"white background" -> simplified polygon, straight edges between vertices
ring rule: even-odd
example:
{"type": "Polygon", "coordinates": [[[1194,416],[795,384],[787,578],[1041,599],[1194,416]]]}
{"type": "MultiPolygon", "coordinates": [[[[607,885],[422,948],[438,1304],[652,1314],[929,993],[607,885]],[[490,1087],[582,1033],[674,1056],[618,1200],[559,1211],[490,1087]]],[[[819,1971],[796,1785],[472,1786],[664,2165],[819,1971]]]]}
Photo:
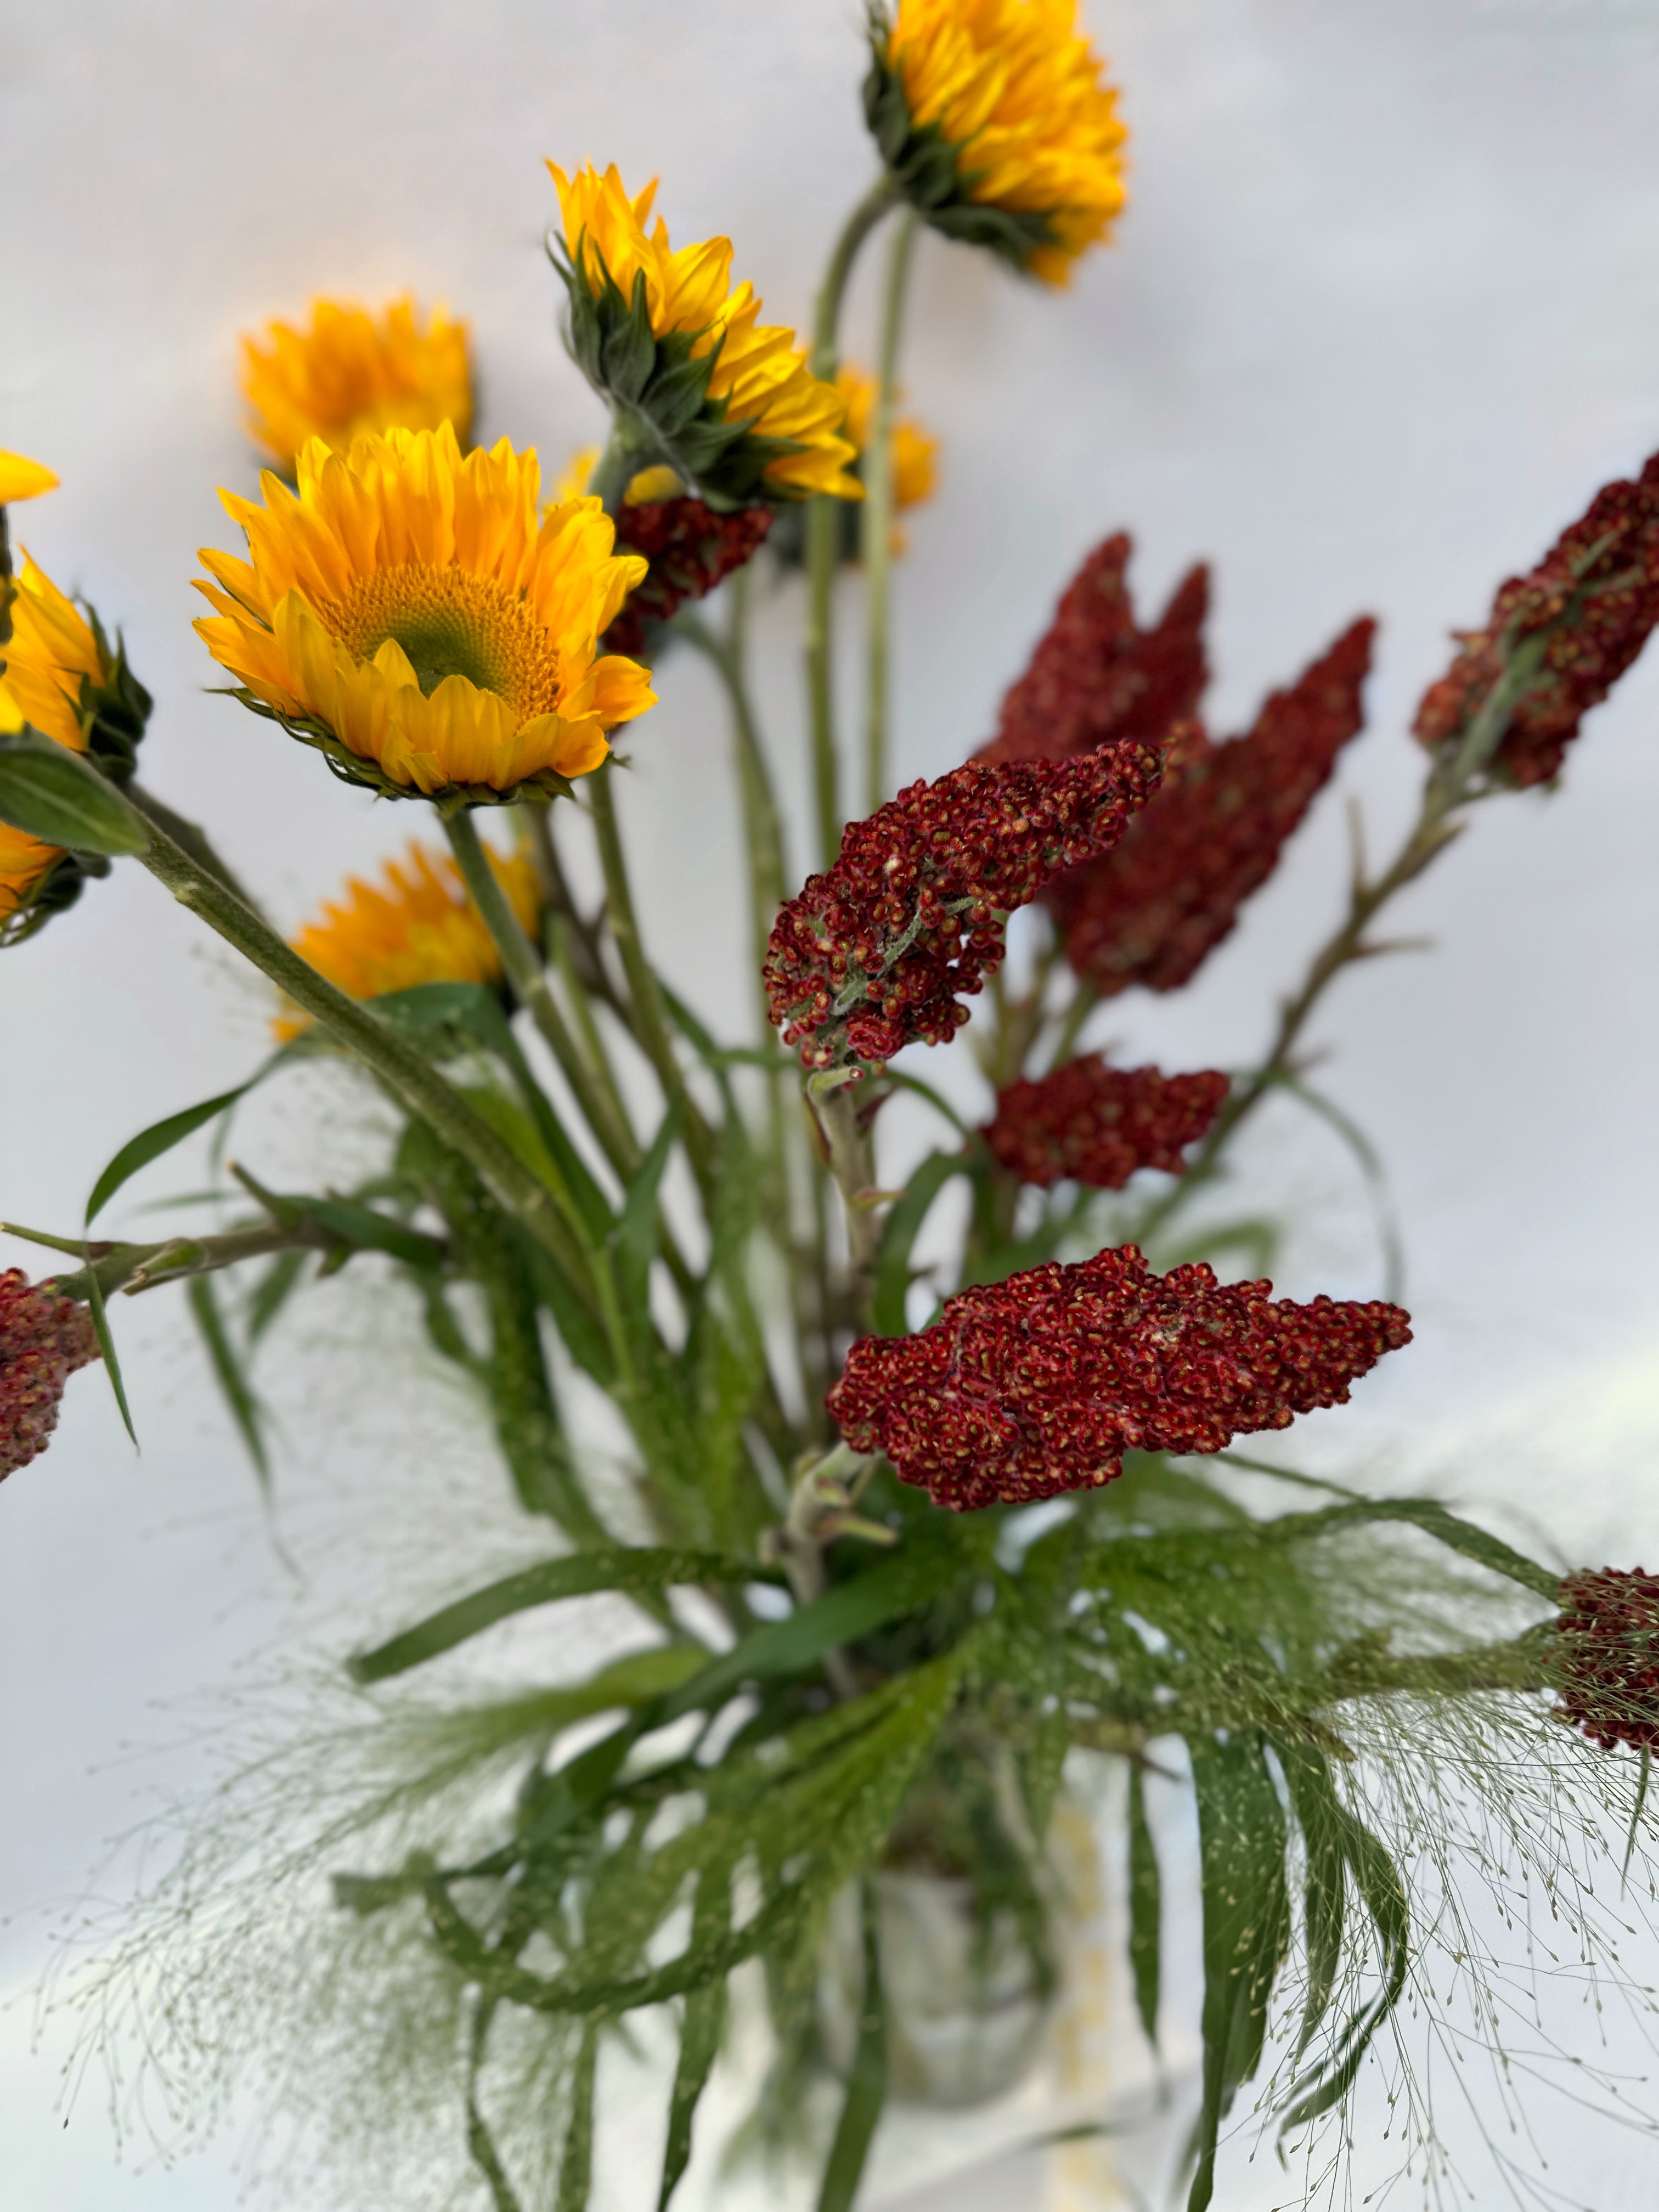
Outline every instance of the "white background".
{"type": "MultiPolygon", "coordinates": [[[[1379,843],[1405,819],[1419,763],[1402,732],[1455,623],[1479,620],[1498,577],[1529,562],[1599,484],[1659,446],[1659,4],[1632,0],[1090,0],[1089,22],[1127,88],[1134,203],[1118,243],[1059,295],[1023,288],[975,256],[924,242],[906,372],[912,404],[944,438],[941,494],[914,522],[900,589],[899,767],[906,778],[950,768],[978,742],[1070,568],[1109,528],[1133,528],[1141,592],[1155,599],[1198,554],[1218,563],[1212,727],[1231,730],[1360,610],[1384,618],[1370,730],[1342,769],[1379,843]]],[[[836,222],[866,177],[854,2],[403,0],[65,0],[9,19],[0,47],[0,131],[8,204],[0,440],[58,468],[64,490],[13,519],[47,569],[119,625],[157,703],[145,779],[213,830],[285,926],[421,824],[330,782],[315,757],[221,699],[190,624],[195,548],[231,543],[215,488],[252,484],[233,382],[236,333],[317,293],[441,296],[473,322],[486,433],[538,445],[550,465],[600,429],[598,407],[560,351],[540,233],[555,210],[544,155],[657,173],[677,240],[726,231],[773,313],[799,321],[836,222]]],[[[1330,1086],[1382,1146],[1403,1208],[1419,1340],[1343,1414],[1310,1425],[1304,1462],[1437,1486],[1577,1560],[1659,1564],[1653,1135],[1659,939],[1659,656],[1650,657],[1572,751],[1561,793],[1495,805],[1413,899],[1406,921],[1437,946],[1350,978],[1319,1024],[1330,1086]]],[[[4,1614],[3,1984],[26,1994],[40,1971],[45,1907],[77,1897],[103,1839],[200,1767],[179,1701],[294,1648],[331,1582],[397,1610],[411,1584],[386,1578],[389,1546],[434,1568],[451,1445],[318,1379],[327,1361],[289,1363],[296,1448],[279,1480],[312,1580],[297,1600],[266,1546],[247,1474],[184,1337],[183,1313],[160,1299],[118,1315],[145,1455],[135,1463],[95,1376],[74,1386],[54,1449],[0,1495],[4,1614]]],[[[97,1166],[138,1126],[239,1078],[261,1047],[264,1002],[133,866],[0,967],[0,1215],[69,1231],[97,1166]]],[[[639,741],[629,809],[665,963],[717,1015],[744,1007],[724,733],[701,670],[672,665],[639,741]]],[[[1285,871],[1188,994],[1119,1003],[1110,1032],[1168,1066],[1233,1063],[1256,1047],[1302,945],[1340,896],[1340,800],[1328,794],[1285,871]]],[[[29,2056],[26,1996],[5,2027],[0,2174],[18,2212],[224,2207],[235,2187],[222,2148],[175,2169],[118,2167],[96,2093],[54,2111],[56,2042],[29,2056]]],[[[1285,1288],[1372,1291],[1376,1278],[1325,1140],[1288,1123],[1257,1147],[1262,1175],[1333,1199],[1334,1228],[1299,1244],[1285,1288]]],[[[772,738],[791,778],[800,726],[787,603],[765,617],[762,677],[772,738]]],[[[1650,2203],[1634,2151],[1591,2137],[1562,2185],[1602,2212],[1650,2203]]],[[[275,1152],[295,1136],[276,1110],[254,1125],[275,1152]]],[[[869,349],[867,279],[854,299],[853,339],[869,349]]],[[[1240,2167],[1222,2202],[1257,2201],[1240,2167]]],[[[1032,2187],[1004,2173],[987,2203],[1032,2187]]]]}

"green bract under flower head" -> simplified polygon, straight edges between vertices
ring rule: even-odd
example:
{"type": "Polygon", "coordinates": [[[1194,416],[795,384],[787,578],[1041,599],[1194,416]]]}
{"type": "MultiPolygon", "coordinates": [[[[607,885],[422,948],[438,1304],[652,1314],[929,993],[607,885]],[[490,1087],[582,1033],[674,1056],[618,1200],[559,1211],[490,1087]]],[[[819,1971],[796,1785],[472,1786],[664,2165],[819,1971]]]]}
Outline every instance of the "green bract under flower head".
{"type": "Polygon", "coordinates": [[[647,233],[655,183],[630,200],[613,165],[602,177],[590,167],[571,177],[549,162],[561,199],[565,238],[550,247],[570,295],[570,345],[579,367],[614,410],[617,440],[631,458],[630,471],[665,462],[708,505],[719,508],[797,501],[818,493],[856,501],[863,489],[848,471],[855,449],[841,433],[845,404],[833,385],[814,377],[787,328],[758,325],[761,303],[747,282],[731,289],[732,243],[719,238],[672,252],[661,219],[647,233]]]}
{"type": "Polygon", "coordinates": [[[933,228],[958,241],[987,248],[1020,270],[1053,284],[1065,284],[1081,252],[1105,237],[1125,201],[1121,148],[1127,134],[1116,113],[1116,93],[1103,82],[1103,65],[1076,27],[1074,0],[901,0],[892,11],[878,1],[869,17],[872,60],[864,94],[866,118],[893,182],[933,228]]]}

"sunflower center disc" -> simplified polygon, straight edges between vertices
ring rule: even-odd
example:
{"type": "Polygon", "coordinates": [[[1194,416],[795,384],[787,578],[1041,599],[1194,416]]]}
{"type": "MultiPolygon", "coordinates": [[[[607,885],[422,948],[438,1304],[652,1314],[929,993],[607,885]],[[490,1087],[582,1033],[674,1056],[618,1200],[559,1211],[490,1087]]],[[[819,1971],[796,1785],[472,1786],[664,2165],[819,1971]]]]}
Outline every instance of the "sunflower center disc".
{"type": "Polygon", "coordinates": [[[523,720],[555,709],[557,702],[557,654],[551,638],[522,596],[456,567],[420,563],[380,568],[356,580],[345,598],[318,608],[329,631],[359,660],[370,660],[388,638],[396,641],[411,664],[422,692],[429,696],[444,679],[454,675],[506,699],[523,720]]]}

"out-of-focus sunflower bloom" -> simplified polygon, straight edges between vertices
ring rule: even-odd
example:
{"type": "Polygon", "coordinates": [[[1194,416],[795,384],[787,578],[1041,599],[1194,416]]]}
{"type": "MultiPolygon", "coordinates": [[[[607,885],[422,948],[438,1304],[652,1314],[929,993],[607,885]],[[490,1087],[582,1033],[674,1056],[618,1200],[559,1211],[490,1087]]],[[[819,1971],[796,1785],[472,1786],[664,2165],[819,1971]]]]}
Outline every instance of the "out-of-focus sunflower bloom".
{"type": "Polygon", "coordinates": [[[848,470],[854,451],[842,432],[842,404],[834,386],[813,376],[792,330],[758,324],[761,304],[748,282],[731,289],[732,243],[721,237],[672,251],[661,219],[647,232],[655,182],[630,199],[613,164],[602,176],[590,166],[570,177],[550,161],[563,216],[564,255],[557,263],[571,300],[571,343],[578,364],[613,410],[614,440],[637,469],[670,466],[695,495],[717,507],[795,501],[819,493],[855,501],[862,490],[848,470]]]}
{"type": "MultiPolygon", "coordinates": [[[[926,502],[935,489],[938,441],[912,418],[896,418],[891,424],[890,447],[894,508],[900,511],[926,502]]],[[[836,382],[846,407],[846,433],[862,457],[869,444],[878,388],[876,380],[851,364],[842,364],[836,382]]]]}
{"type": "Polygon", "coordinates": [[[1065,284],[1080,253],[1105,237],[1125,202],[1121,149],[1127,135],[1099,58],[1078,28],[1076,0],[899,0],[893,10],[877,4],[872,14],[872,66],[865,88],[866,112],[889,173],[904,195],[937,230],[960,241],[985,246],[1024,271],[1052,284],[1065,284]]]}
{"type": "Polygon", "coordinates": [[[342,456],[314,440],[300,453],[295,492],[266,471],[264,505],[224,492],[225,508],[246,533],[252,562],[209,550],[200,556],[215,580],[198,583],[216,612],[195,624],[213,654],[239,681],[238,696],[325,753],[337,773],[385,794],[473,804],[506,802],[529,788],[551,794],[605,760],[608,731],[654,704],[647,672],[629,659],[598,654],[596,643],[646,569],[643,560],[613,556],[614,529],[597,498],[558,502],[541,515],[539,469],[534,452],[518,455],[507,441],[463,457],[452,425],[362,436],[342,456]]]}
{"type": "MultiPolygon", "coordinates": [[[[501,957],[481,915],[465,890],[458,869],[448,854],[412,841],[403,860],[386,863],[379,884],[349,878],[341,900],[324,904],[319,917],[305,927],[293,940],[294,951],[347,995],[359,1000],[432,982],[472,982],[499,988],[504,981],[501,957]]],[[[540,932],[541,898],[533,865],[523,855],[505,857],[486,848],[489,865],[522,926],[533,939],[540,932]]],[[[290,1006],[274,1020],[277,1036],[286,1042],[309,1026],[309,1017],[290,1006]]]]}
{"type": "MultiPolygon", "coordinates": [[[[674,469],[660,465],[637,471],[628,482],[622,495],[624,507],[658,504],[683,496],[686,487],[674,469]]],[[[556,498],[572,499],[586,495],[603,454],[601,447],[587,445],[574,449],[556,483],[556,498]]]]}
{"type": "MultiPolygon", "coordinates": [[[[88,749],[88,725],[82,708],[83,690],[100,690],[114,674],[95,632],[76,608],[25,554],[21,573],[10,586],[10,631],[0,678],[0,732],[15,733],[27,724],[77,753],[88,749]]],[[[13,944],[31,933],[51,914],[73,902],[88,872],[104,873],[108,863],[78,859],[0,822],[0,944],[13,944]]]]}
{"type": "Polygon", "coordinates": [[[301,448],[314,436],[341,453],[360,434],[393,428],[434,430],[447,421],[464,447],[471,432],[472,401],[467,327],[437,307],[423,328],[411,299],[395,301],[376,318],[362,307],[319,299],[313,304],[308,328],[273,321],[260,340],[244,336],[242,381],[250,436],[270,453],[281,472],[291,477],[301,448]]]}

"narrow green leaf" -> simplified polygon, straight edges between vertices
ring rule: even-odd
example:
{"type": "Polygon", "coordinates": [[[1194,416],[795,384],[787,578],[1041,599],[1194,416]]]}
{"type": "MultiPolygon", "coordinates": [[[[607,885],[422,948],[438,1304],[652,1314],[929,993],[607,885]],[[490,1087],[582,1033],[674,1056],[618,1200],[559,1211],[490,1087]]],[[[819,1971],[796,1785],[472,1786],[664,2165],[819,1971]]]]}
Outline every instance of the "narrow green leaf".
{"type": "Polygon", "coordinates": [[[1279,1747],[1278,1750],[1304,1844],[1304,1932],[1307,1961],[1307,1992],[1301,2029],[1291,2062],[1298,2064],[1328,2009],[1340,1965],[1346,1917],[1347,1858],[1343,1842],[1343,1809],[1336,1800],[1327,1763],[1319,1753],[1305,1747],[1279,1747]]]}
{"type": "Polygon", "coordinates": [[[872,1884],[863,1886],[864,1985],[859,2039],[842,2110],[822,2182],[817,2212],[852,2212],[876,2128],[885,2100],[888,2075],[885,2005],[880,1975],[878,1910],[872,1884]]]}
{"type": "Polygon", "coordinates": [[[905,1310],[913,1247],[932,1205],[946,1182],[957,1175],[972,1173],[974,1165],[967,1155],[933,1153],[911,1175],[904,1194],[893,1207],[884,1226],[878,1259],[872,1313],[877,1334],[896,1337],[908,1333],[905,1310]]]}
{"type": "Polygon", "coordinates": [[[1130,1923],[1129,1954],[1139,2014],[1148,2040],[1156,2045],[1160,1982],[1161,1948],[1161,1888],[1159,1867],[1146,1815],[1142,1774],[1139,1766],[1132,1766],[1129,1778],[1128,1857],[1130,1923]]]}
{"type": "Polygon", "coordinates": [[[587,1551],[547,1561],[511,1575],[447,1607],[418,1625],[347,1663],[351,1679],[363,1684],[389,1678],[450,1650],[517,1613],[571,1597],[609,1589],[629,1595],[654,1596],[678,1584],[744,1583],[772,1578],[757,1563],[721,1554],[636,1547],[587,1551]]]}
{"type": "Polygon", "coordinates": [[[665,1114],[649,1149],[628,1188],[621,1216],[613,1234],[622,1272],[624,1294],[641,1310],[647,1294],[649,1271],[658,1249],[660,1188],[682,1117],[678,1100],[665,1114]]]}
{"type": "Polygon", "coordinates": [[[148,852],[152,841],[149,829],[137,811],[100,773],[75,751],[29,729],[0,738],[0,820],[52,846],[105,856],[138,855],[148,852]]]}
{"type": "Polygon", "coordinates": [[[171,1115],[143,1130],[119,1150],[97,1179],[88,1202],[85,1219],[88,1226],[109,1200],[135,1174],[237,1103],[253,1085],[246,1084],[171,1115]]]}
{"type": "Polygon", "coordinates": [[[1222,1743],[1200,1737],[1189,1744],[1200,1818],[1204,1962],[1202,2106],[1194,2136],[1197,2160],[1187,2212],[1205,2212],[1212,2197],[1218,2128],[1239,2085],[1256,2070],[1265,2037],[1268,2002],[1290,1934],[1285,1863],[1286,1836],[1284,1814],[1257,1736],[1245,1734],[1222,1743]]]}
{"type": "Polygon", "coordinates": [[[438,1240],[417,1231],[371,1207],[349,1200],[304,1194],[280,1194],[282,1203],[315,1222],[355,1249],[382,1251],[414,1268],[429,1270],[441,1267],[446,1256],[444,1245],[438,1240]]]}
{"type": "MultiPolygon", "coordinates": [[[[695,2114],[717,2055],[726,2018],[726,1990],[725,1981],[715,1979],[686,1997],[676,2074],[672,2094],[658,2212],[665,2212],[690,2161],[695,2114]]],[[[730,1880],[724,1868],[708,1868],[700,1878],[695,1910],[692,1943],[723,1936],[729,1931],[731,1917],[730,1880]]]]}
{"type": "Polygon", "coordinates": [[[279,1253],[256,1286],[248,1303],[246,1318],[246,1335],[251,1346],[257,1344],[273,1324],[301,1279],[307,1255],[302,1251],[279,1253]]]}
{"type": "Polygon", "coordinates": [[[556,2212],[586,2212],[591,2188],[593,2132],[593,2109],[599,2025],[591,2020],[585,2026],[572,2080],[570,2110],[557,2185],[556,2212]]]}
{"type": "Polygon", "coordinates": [[[863,1571],[783,1620],[754,1631],[669,1696],[659,1713],[659,1724],[720,1701],[745,1681],[810,1667],[830,1650],[864,1636],[942,1595],[962,1575],[964,1557],[952,1544],[933,1548],[907,1547],[863,1571]]]}
{"type": "Polygon", "coordinates": [[[191,1277],[186,1286],[187,1299],[226,1402],[254,1466],[260,1488],[269,1503],[271,1487],[270,1472],[263,1435],[261,1409],[230,1340],[210,1276],[191,1277]]]}
{"type": "Polygon", "coordinates": [[[101,1354],[124,1425],[136,1449],[139,1447],[130,1409],[119,1364],[107,1317],[105,1301],[97,1275],[88,1259],[87,1272],[88,1302],[101,1354]]]}

